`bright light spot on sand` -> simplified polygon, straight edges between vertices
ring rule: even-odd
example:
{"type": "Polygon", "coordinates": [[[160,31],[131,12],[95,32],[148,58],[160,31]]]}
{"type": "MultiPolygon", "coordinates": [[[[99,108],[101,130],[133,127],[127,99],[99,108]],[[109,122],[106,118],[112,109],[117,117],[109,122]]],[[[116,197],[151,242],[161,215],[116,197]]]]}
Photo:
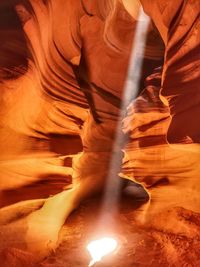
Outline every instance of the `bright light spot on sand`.
{"type": "Polygon", "coordinates": [[[104,238],[94,241],[88,244],[87,248],[92,258],[91,263],[90,261],[89,267],[93,266],[96,263],[100,261],[106,255],[116,250],[116,249],[118,245],[117,241],[115,239],[107,237],[104,237],[104,238]]]}

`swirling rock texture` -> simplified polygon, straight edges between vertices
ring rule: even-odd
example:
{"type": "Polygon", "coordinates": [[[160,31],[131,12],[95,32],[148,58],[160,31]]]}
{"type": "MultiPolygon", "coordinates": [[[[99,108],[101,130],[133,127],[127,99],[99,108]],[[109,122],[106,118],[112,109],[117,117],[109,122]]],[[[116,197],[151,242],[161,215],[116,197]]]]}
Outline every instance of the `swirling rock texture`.
{"type": "MultiPolygon", "coordinates": [[[[1,210],[1,250],[1,258],[4,266],[86,266],[89,260],[84,248],[87,238],[95,222],[93,215],[99,203],[94,201],[86,203],[69,220],[61,233],[61,244],[56,253],[41,263],[35,263],[34,255],[30,255],[23,244],[23,234],[26,230],[26,224],[21,220],[13,222],[17,217],[24,216],[41,206],[44,198],[71,185],[72,176],[77,176],[72,169],[72,155],[84,150],[75,168],[87,170],[83,173],[97,179],[97,175],[106,175],[111,155],[128,68],[129,60],[137,23],[127,12],[119,1],[110,11],[109,1],[99,1],[61,0],[51,1],[33,0],[14,1],[8,0],[1,3],[2,20],[1,25],[1,57],[0,61],[1,95],[1,128],[0,132],[1,160],[1,207],[22,200],[35,198],[36,200],[1,210]],[[77,260],[77,252],[81,256],[77,260]]],[[[199,266],[199,164],[200,155],[198,121],[199,115],[199,85],[200,43],[199,24],[200,2],[193,0],[184,1],[142,0],[143,8],[156,26],[165,43],[165,58],[163,68],[158,68],[163,58],[163,44],[157,32],[149,29],[145,54],[138,57],[144,57],[143,70],[139,96],[128,105],[127,114],[122,123],[123,132],[129,136],[128,142],[124,148],[124,156],[121,175],[141,183],[148,191],[150,198],[148,203],[138,208],[132,204],[133,199],[125,199],[117,218],[118,232],[124,241],[122,250],[113,259],[100,263],[99,266],[199,266]]]]}

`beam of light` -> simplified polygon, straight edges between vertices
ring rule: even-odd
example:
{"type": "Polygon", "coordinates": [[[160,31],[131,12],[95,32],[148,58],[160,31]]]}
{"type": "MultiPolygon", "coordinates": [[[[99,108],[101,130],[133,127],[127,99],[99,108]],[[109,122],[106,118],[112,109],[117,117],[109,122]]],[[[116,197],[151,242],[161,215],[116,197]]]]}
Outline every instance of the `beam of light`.
{"type": "Polygon", "coordinates": [[[106,255],[116,250],[116,249],[118,245],[117,241],[115,239],[108,237],[104,237],[104,238],[94,241],[88,244],[87,248],[90,254],[92,259],[89,265],[88,266],[90,267],[94,265],[96,263],[100,261],[106,255]]]}
{"type": "Polygon", "coordinates": [[[120,180],[122,179],[117,179],[116,175],[120,172],[121,168],[122,156],[120,153],[122,145],[125,143],[126,139],[125,135],[122,132],[122,121],[126,113],[127,108],[129,105],[136,97],[140,88],[139,88],[142,71],[143,57],[144,57],[146,41],[147,33],[150,21],[150,17],[146,16],[141,8],[137,24],[134,41],[132,47],[132,49],[129,66],[127,77],[125,85],[118,124],[116,129],[115,144],[114,142],[113,153],[110,166],[109,167],[109,172],[105,192],[102,212],[109,206],[109,211],[113,211],[117,209],[120,189],[120,180]]]}
{"type": "MultiPolygon", "coordinates": [[[[109,170],[107,182],[105,187],[105,191],[100,218],[99,224],[99,228],[102,229],[106,222],[107,227],[113,229],[114,223],[115,225],[114,216],[118,210],[118,203],[120,195],[120,190],[121,180],[117,176],[121,169],[122,156],[119,151],[121,151],[121,146],[126,140],[126,139],[122,132],[121,127],[121,122],[126,112],[128,106],[136,97],[138,93],[142,70],[143,56],[144,56],[147,33],[150,21],[149,17],[145,15],[142,9],[141,10],[137,24],[136,31],[131,53],[130,62],[127,78],[125,85],[123,99],[121,107],[119,120],[116,131],[115,143],[114,144],[113,153],[109,170]]],[[[106,238],[102,238],[102,239],[91,242],[87,247],[90,252],[92,259],[89,266],[91,266],[102,259],[102,255],[103,256],[111,252],[116,249],[117,245],[117,241],[113,239],[114,240],[109,240],[106,238]]]]}

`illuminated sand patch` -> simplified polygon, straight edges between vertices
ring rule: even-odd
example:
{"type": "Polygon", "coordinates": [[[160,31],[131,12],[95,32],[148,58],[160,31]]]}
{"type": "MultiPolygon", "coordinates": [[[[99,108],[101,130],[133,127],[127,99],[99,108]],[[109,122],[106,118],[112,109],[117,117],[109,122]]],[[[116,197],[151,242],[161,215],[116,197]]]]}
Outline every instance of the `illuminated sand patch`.
{"type": "Polygon", "coordinates": [[[89,267],[94,265],[96,263],[100,261],[105,256],[113,252],[117,249],[118,244],[116,240],[110,237],[104,237],[104,238],[90,242],[87,247],[87,251],[88,250],[90,254],[92,259],[89,265],[88,265],[89,267]]]}

